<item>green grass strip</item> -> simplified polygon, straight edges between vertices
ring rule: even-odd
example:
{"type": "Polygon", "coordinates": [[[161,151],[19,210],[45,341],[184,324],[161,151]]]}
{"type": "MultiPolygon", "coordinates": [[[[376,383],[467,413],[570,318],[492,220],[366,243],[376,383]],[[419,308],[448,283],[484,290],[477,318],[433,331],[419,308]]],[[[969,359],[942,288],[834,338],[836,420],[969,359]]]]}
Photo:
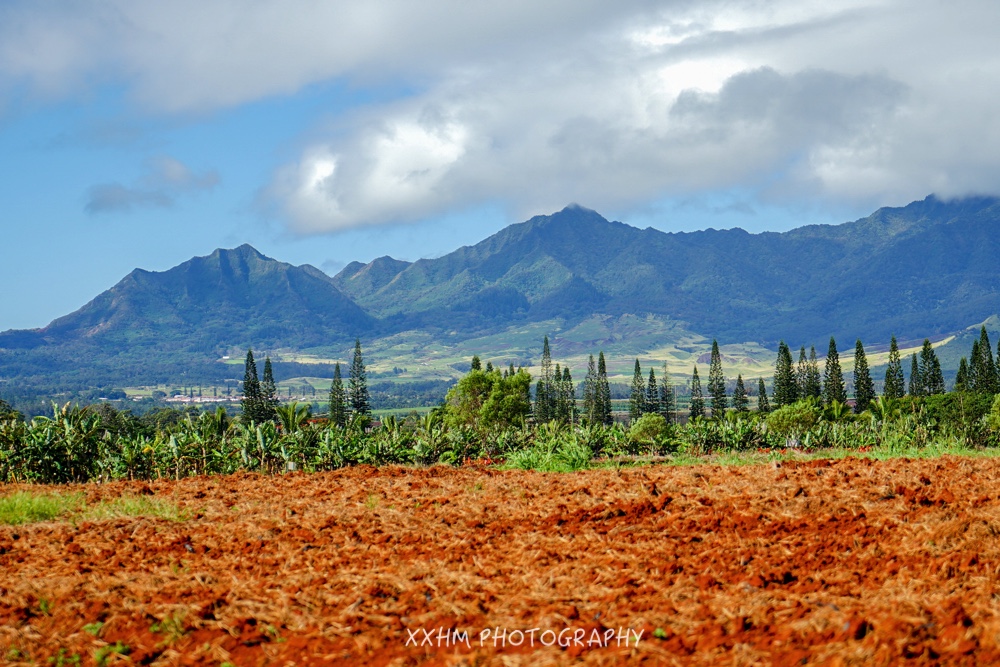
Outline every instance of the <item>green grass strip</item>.
{"type": "Polygon", "coordinates": [[[40,494],[23,491],[19,491],[0,497],[0,524],[11,525],[19,525],[28,523],[52,520],[77,511],[84,506],[84,498],[82,494],[40,494]]]}
{"type": "Polygon", "coordinates": [[[74,521],[81,520],[96,520],[143,516],[173,521],[185,521],[190,516],[176,504],[166,500],[144,496],[125,496],[87,506],[83,494],[34,493],[27,491],[18,491],[0,497],[0,525],[17,525],[62,519],[74,521]]]}

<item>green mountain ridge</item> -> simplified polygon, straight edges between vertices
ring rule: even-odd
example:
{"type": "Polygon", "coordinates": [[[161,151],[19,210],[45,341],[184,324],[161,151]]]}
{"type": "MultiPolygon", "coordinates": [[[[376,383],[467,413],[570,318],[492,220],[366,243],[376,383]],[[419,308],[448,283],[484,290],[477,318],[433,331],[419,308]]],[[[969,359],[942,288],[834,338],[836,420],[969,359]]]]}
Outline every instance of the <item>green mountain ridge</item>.
{"type": "Polygon", "coordinates": [[[705,351],[699,348],[715,337],[750,369],[762,370],[762,360],[781,338],[795,349],[802,344],[824,350],[831,334],[848,350],[857,336],[879,347],[893,334],[902,339],[945,338],[1000,311],[1000,243],[993,231],[1000,222],[1000,198],[976,197],[947,201],[932,196],[900,208],[882,208],[866,218],[838,225],[810,225],[782,233],[751,234],[741,229],[670,233],[606,220],[596,212],[576,205],[509,226],[479,243],[436,258],[408,262],[383,256],[366,264],[354,261],[332,278],[309,264],[297,267],[264,256],[248,245],[195,258],[164,272],[135,271],[77,311],[57,319],[43,329],[0,332],[0,380],[40,384],[149,384],[175,377],[214,379],[233,376],[232,367],[217,363],[222,356],[253,346],[287,360],[280,373],[305,375],[303,359],[339,359],[355,337],[398,365],[433,368],[447,375],[467,352],[530,363],[535,351],[527,336],[553,335],[553,354],[563,351],[577,360],[599,349],[614,349],[616,353],[692,363],[705,351]]]}

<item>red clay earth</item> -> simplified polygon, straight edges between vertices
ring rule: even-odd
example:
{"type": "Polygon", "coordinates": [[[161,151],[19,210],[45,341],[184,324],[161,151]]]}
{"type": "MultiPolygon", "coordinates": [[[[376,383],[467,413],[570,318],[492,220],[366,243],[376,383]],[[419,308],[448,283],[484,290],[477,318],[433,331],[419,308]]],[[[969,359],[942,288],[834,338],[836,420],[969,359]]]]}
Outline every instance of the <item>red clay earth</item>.
{"type": "Polygon", "coordinates": [[[741,467],[653,467],[560,474],[437,467],[422,469],[360,467],[329,474],[251,475],[80,486],[90,504],[127,494],[148,494],[176,504],[190,515],[182,521],[137,517],[85,522],[63,520],[0,529],[0,658],[45,665],[96,664],[388,664],[677,664],[1000,664],[1000,460],[946,457],[938,459],[817,461],[741,467]],[[479,640],[483,629],[506,629],[507,641],[479,640]],[[620,630],[632,637],[628,645],[616,639],[620,630]]]}

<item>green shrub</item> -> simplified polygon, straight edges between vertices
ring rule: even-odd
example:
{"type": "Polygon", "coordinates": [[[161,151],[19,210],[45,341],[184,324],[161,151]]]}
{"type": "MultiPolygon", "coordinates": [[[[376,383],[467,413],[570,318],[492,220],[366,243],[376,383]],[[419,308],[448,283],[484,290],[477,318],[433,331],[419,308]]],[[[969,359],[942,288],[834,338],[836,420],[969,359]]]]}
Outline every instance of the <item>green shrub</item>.
{"type": "Polygon", "coordinates": [[[669,425],[665,418],[661,415],[653,413],[647,413],[638,418],[631,426],[629,430],[629,438],[637,443],[651,447],[657,447],[664,442],[669,434],[669,425]]]}
{"type": "Polygon", "coordinates": [[[793,438],[799,438],[816,425],[820,418],[820,411],[812,401],[799,401],[793,404],[784,406],[770,413],[766,419],[768,431],[780,437],[793,438]]]}

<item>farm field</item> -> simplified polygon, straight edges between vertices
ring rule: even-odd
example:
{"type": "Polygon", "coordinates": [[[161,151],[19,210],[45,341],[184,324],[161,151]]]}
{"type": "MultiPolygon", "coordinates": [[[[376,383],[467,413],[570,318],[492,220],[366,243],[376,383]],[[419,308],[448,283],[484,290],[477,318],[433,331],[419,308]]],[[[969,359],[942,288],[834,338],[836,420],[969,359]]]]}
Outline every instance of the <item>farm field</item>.
{"type": "Polygon", "coordinates": [[[824,459],[743,466],[654,466],[557,474],[487,468],[349,468],[337,472],[271,477],[256,474],[53,487],[7,485],[0,492],[76,494],[81,507],[112,507],[125,496],[138,511],[99,514],[79,509],[53,520],[0,527],[0,649],[9,664],[311,664],[619,664],[803,664],[999,664],[1000,636],[1000,460],[947,456],[920,460],[824,459]]]}

